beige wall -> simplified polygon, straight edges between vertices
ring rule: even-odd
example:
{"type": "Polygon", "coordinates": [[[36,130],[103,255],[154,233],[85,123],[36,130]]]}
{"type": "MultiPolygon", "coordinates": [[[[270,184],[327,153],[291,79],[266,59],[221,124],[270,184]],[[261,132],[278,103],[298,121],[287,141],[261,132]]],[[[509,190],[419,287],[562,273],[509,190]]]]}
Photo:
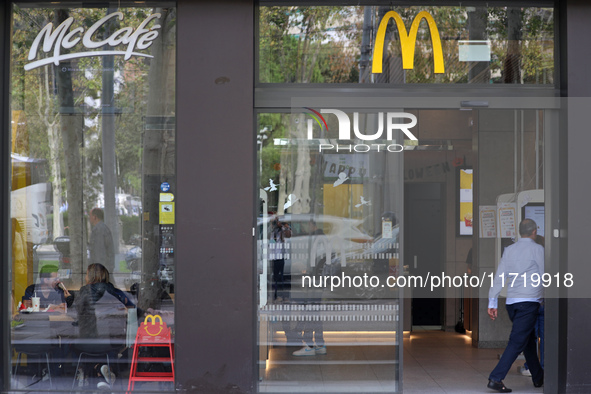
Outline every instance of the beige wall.
{"type": "MultiPolygon", "coordinates": [[[[439,146],[438,150],[410,151],[405,151],[404,166],[405,182],[437,182],[443,184],[444,196],[444,252],[445,271],[447,275],[463,275],[466,271],[467,267],[465,263],[468,252],[472,245],[472,237],[461,237],[457,235],[456,221],[457,213],[457,167],[461,165],[474,166],[474,161],[472,151],[472,136],[477,127],[477,120],[472,111],[448,110],[422,110],[414,112],[418,119],[418,137],[422,146],[426,145],[439,146]]],[[[444,328],[449,331],[453,331],[456,324],[460,318],[460,289],[447,289],[444,311],[444,328]]]]}
{"type": "MultiPolygon", "coordinates": [[[[444,226],[445,238],[443,256],[446,275],[462,275],[467,271],[466,257],[475,239],[473,268],[475,274],[494,271],[496,267],[495,242],[494,238],[462,237],[457,235],[457,166],[466,165],[475,168],[474,193],[474,217],[477,218],[478,205],[496,205],[497,195],[533,189],[537,188],[543,188],[543,148],[540,144],[537,164],[535,150],[537,126],[539,141],[543,141],[542,113],[534,111],[492,110],[467,111],[455,110],[420,110],[412,112],[418,117],[418,136],[422,149],[430,145],[432,150],[405,151],[404,162],[404,182],[442,182],[444,189],[444,226]],[[517,152],[517,164],[515,164],[515,152],[517,152]]],[[[477,331],[473,335],[474,343],[479,347],[502,346],[508,337],[510,323],[503,312],[495,325],[489,320],[486,313],[487,303],[478,301],[488,296],[485,288],[480,295],[475,289],[464,289],[464,297],[475,298],[471,322],[466,321],[465,326],[477,331]]],[[[444,328],[451,332],[460,318],[460,288],[447,289],[444,312],[444,328]]],[[[474,232],[479,230],[475,219],[474,232]]]]}
{"type": "MultiPolygon", "coordinates": [[[[543,132],[542,111],[480,110],[479,115],[477,184],[479,205],[496,205],[497,196],[501,194],[515,193],[536,188],[536,167],[537,167],[538,188],[543,188],[543,149],[540,144],[538,162],[536,166],[536,117],[538,118],[539,141],[543,141],[543,132]]],[[[493,323],[487,316],[487,302],[488,288],[483,288],[479,298],[477,322],[478,331],[473,343],[479,347],[505,347],[510,332],[511,324],[504,310],[504,299],[499,299],[499,318],[493,323]]],[[[498,264],[496,253],[495,238],[479,239],[475,260],[475,264],[480,273],[494,272],[498,264]]]]}

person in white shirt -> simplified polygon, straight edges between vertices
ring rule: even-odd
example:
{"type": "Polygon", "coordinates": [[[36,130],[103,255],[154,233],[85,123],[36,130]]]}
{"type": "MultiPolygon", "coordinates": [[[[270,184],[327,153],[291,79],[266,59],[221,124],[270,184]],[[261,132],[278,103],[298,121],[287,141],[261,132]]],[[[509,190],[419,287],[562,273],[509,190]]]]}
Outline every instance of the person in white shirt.
{"type": "Polygon", "coordinates": [[[489,376],[488,388],[503,393],[512,392],[502,382],[520,353],[523,352],[532,375],[532,380],[535,387],[543,387],[544,373],[537,356],[537,342],[534,330],[540,304],[543,300],[543,288],[541,279],[544,272],[544,248],[535,242],[537,234],[537,225],[532,219],[524,219],[519,226],[520,240],[506,249],[501,260],[491,288],[489,292],[488,314],[492,321],[496,319],[498,312],[498,297],[504,285],[508,287],[507,292],[506,309],[513,324],[508,344],[497,365],[489,376]]]}

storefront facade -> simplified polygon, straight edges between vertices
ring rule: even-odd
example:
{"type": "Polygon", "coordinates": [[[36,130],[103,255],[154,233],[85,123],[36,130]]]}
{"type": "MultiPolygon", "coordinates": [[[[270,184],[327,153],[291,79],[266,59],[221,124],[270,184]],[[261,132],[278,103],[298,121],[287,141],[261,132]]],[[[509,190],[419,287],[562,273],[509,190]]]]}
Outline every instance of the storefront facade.
{"type": "MultiPolygon", "coordinates": [[[[325,392],[404,392],[402,340],[415,325],[434,325],[452,331],[462,303],[474,347],[503,347],[509,322],[494,326],[486,316],[486,293],[476,286],[443,286],[437,291],[407,293],[398,278],[435,272],[461,278],[466,272],[466,256],[472,248],[471,276],[484,277],[495,269],[502,240],[500,219],[493,226],[480,215],[514,207],[514,222],[529,208],[543,208],[547,273],[564,285],[571,277],[580,285],[565,293],[565,287],[549,286],[546,295],[546,392],[588,392],[591,382],[586,366],[589,297],[583,284],[589,276],[585,252],[587,141],[584,121],[591,84],[585,73],[590,51],[585,45],[591,8],[582,1],[504,3],[378,4],[226,1],[95,4],[33,2],[3,3],[2,119],[12,132],[3,133],[3,238],[2,305],[16,306],[46,266],[56,265],[60,280],[80,298],[88,264],[100,261],[92,249],[96,223],[86,216],[93,207],[104,208],[106,224],[120,250],[114,252],[111,281],[142,311],[161,315],[174,330],[176,389],[192,392],[299,392],[321,386],[325,392]],[[304,344],[302,332],[314,332],[319,358],[326,341],[328,354],[317,362],[325,376],[300,376],[306,362],[292,354],[304,344]],[[375,277],[376,283],[313,286],[314,277],[375,277]],[[398,16],[411,34],[419,15],[427,21],[417,27],[418,41],[400,46],[401,26],[394,27],[398,16]],[[375,49],[380,41],[380,22],[390,16],[390,23],[380,73],[375,49]],[[49,215],[51,205],[51,217],[37,235],[29,233],[28,213],[49,215]],[[33,204],[33,192],[20,197],[15,190],[50,183],[33,204]],[[275,218],[290,225],[290,234],[276,234],[275,218]],[[113,56],[79,55],[97,49],[121,52],[113,56]],[[34,40],[49,22],[57,35],[34,40]],[[54,234],[67,241],[72,255],[64,255],[54,234]],[[32,181],[32,168],[45,167],[46,174],[32,181]],[[19,202],[28,207],[25,214],[14,213],[19,202]],[[282,258],[270,246],[283,243],[282,258]],[[65,216],[67,223],[61,228],[52,224],[65,216]],[[414,240],[423,237],[433,240],[427,245],[414,240]]],[[[25,362],[19,375],[13,371],[17,353],[27,354],[25,331],[38,324],[7,307],[2,322],[2,391],[27,390],[36,369],[25,362]]],[[[68,384],[73,381],[72,362],[78,361],[75,340],[65,351],[68,384]]],[[[130,317],[130,307],[125,316],[124,344],[129,346],[130,317]]],[[[83,315],[76,298],[70,307],[83,315]]]]}

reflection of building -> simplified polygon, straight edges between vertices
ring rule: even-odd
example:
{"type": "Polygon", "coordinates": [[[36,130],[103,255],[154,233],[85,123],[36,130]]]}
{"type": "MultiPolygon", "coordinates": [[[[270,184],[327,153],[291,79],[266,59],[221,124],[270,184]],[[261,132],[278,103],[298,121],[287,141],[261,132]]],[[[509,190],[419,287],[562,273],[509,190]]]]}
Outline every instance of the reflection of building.
{"type": "MultiPolygon", "coordinates": [[[[130,259],[143,252],[151,266],[116,272],[125,284],[139,283],[140,291],[151,292],[150,281],[156,278],[170,286],[172,271],[160,264],[174,260],[176,375],[178,389],[245,392],[280,391],[282,382],[295,391],[302,387],[310,390],[323,379],[331,382],[359,380],[365,392],[379,384],[392,392],[406,384],[401,331],[413,328],[408,319],[435,319],[435,325],[450,331],[460,318],[459,303],[464,304],[464,323],[474,348],[503,347],[508,321],[491,323],[486,316],[482,293],[466,288],[463,299],[459,288],[445,288],[431,307],[441,313],[410,314],[409,302],[390,292],[387,301],[361,290],[354,301],[303,293],[299,300],[269,305],[259,293],[265,278],[262,239],[257,237],[259,199],[257,172],[284,174],[285,198],[291,194],[299,159],[309,159],[310,215],[319,218],[330,216],[361,221],[364,232],[354,242],[368,247],[360,252],[345,247],[346,272],[365,269],[371,261],[384,277],[427,271],[464,275],[467,251],[473,249],[472,271],[478,276],[495,270],[495,236],[479,237],[478,208],[496,209],[498,196],[533,189],[544,189],[547,269],[551,274],[572,272],[581,283],[591,276],[579,263],[587,261],[587,178],[589,140],[586,116],[591,85],[586,68],[585,38],[591,29],[585,17],[591,8],[582,2],[558,2],[555,8],[525,7],[543,26],[552,26],[551,38],[531,39],[522,48],[542,46],[541,57],[551,56],[543,68],[516,69],[515,37],[491,40],[492,66],[475,61],[458,64],[463,73],[437,76],[439,83],[422,86],[431,75],[420,70],[432,70],[429,40],[420,43],[414,71],[403,71],[395,49],[380,77],[370,76],[365,80],[381,83],[357,85],[350,75],[342,80],[348,84],[329,83],[325,73],[326,83],[293,84],[289,82],[319,82],[289,75],[280,81],[256,80],[269,71],[260,66],[267,58],[256,50],[262,46],[257,18],[269,2],[198,2],[178,0],[174,34],[177,47],[158,48],[175,54],[160,66],[177,72],[166,79],[168,87],[175,86],[176,104],[162,113],[175,119],[175,126],[167,129],[167,145],[160,144],[161,130],[136,121],[134,130],[150,134],[147,148],[162,149],[156,156],[167,162],[166,178],[152,168],[162,162],[149,162],[149,171],[143,172],[141,198],[134,194],[118,196],[116,203],[120,215],[141,217],[140,249],[130,259]],[[417,116],[417,145],[408,145],[401,156],[375,155],[366,163],[350,150],[338,158],[298,151],[284,118],[277,121],[260,148],[254,142],[262,116],[293,113],[302,108],[341,108],[345,111],[403,109],[417,116]],[[297,338],[297,323],[316,318],[323,322],[330,357],[301,361],[290,358],[283,345],[297,338]],[[469,216],[459,214],[458,167],[473,166],[473,236],[458,235],[458,220],[469,221],[469,216]],[[176,219],[173,239],[170,227],[159,227],[157,212],[162,183],[173,185],[176,219]],[[300,380],[290,373],[309,364],[326,374],[311,374],[300,380]],[[382,247],[384,233],[401,240],[400,245],[382,247]],[[335,187],[340,165],[345,166],[347,180],[335,187]],[[277,140],[281,147],[276,156],[263,154],[277,140]],[[385,221],[384,212],[396,212],[398,223],[385,221]],[[361,350],[372,354],[369,360],[350,356],[361,350]],[[562,97],[580,97],[567,103],[553,100],[562,97]],[[257,148],[266,161],[255,162],[257,148]],[[470,83],[483,79],[488,83],[470,83]]],[[[583,391],[591,384],[587,371],[589,348],[586,329],[591,309],[585,289],[577,295],[546,292],[546,392],[583,391]]],[[[446,34],[440,25],[447,70],[453,68],[457,36],[465,40],[487,32],[477,24],[488,11],[484,0],[473,7],[429,7],[456,14],[446,20],[466,22],[458,34],[446,34]]],[[[306,254],[316,238],[303,235],[296,241],[306,254]]],[[[322,46],[331,55],[322,61],[338,66],[338,51],[322,46]]],[[[329,121],[326,138],[335,139],[334,119],[329,121]]],[[[277,194],[264,204],[284,205],[277,194]]],[[[0,275],[4,291],[9,282],[6,269],[0,275]]],[[[358,25],[363,26],[362,8],[356,8],[358,25]]],[[[11,350],[4,342],[1,349],[5,359],[11,350]]],[[[368,132],[377,130],[378,124],[366,122],[368,132]]],[[[419,6],[406,11],[411,18],[418,13],[419,6]]],[[[170,90],[150,104],[157,107],[170,90]]],[[[275,43],[289,42],[289,38],[281,36],[275,43]]],[[[458,379],[451,391],[466,383],[458,379]]],[[[395,35],[386,39],[396,48],[395,35]]],[[[0,298],[6,306],[5,290],[0,298]]],[[[12,12],[6,3],[4,13],[12,12]]]]}
{"type": "MultiPolygon", "coordinates": [[[[137,216],[141,213],[142,206],[140,197],[134,196],[128,194],[120,193],[115,194],[115,204],[118,216],[137,216]]],[[[97,202],[97,206],[104,209],[104,193],[98,193],[97,202]]]]}

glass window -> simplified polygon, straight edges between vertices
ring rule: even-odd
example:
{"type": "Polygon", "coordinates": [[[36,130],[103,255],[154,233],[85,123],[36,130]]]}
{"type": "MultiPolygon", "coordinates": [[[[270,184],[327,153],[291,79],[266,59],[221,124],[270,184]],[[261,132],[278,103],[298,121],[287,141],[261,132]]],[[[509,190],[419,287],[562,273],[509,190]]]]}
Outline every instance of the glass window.
{"type": "MultiPolygon", "coordinates": [[[[385,138],[370,142],[382,143],[381,151],[366,151],[364,141],[355,140],[355,148],[336,150],[337,117],[326,116],[327,127],[314,111],[288,113],[261,113],[258,117],[258,131],[260,204],[258,213],[259,231],[257,243],[258,282],[259,360],[260,392],[396,392],[399,388],[399,367],[401,343],[400,289],[386,285],[402,273],[398,235],[402,220],[403,184],[399,181],[402,176],[402,154],[387,152],[385,138]],[[313,139],[306,133],[313,129],[313,139]]],[[[359,114],[361,127],[371,131],[379,119],[375,114],[359,114]]],[[[401,131],[396,131],[387,145],[397,149],[403,145],[401,131]]],[[[358,115],[344,115],[352,119],[358,115]]]]}
{"type": "MultiPolygon", "coordinates": [[[[260,197],[257,241],[258,287],[259,392],[365,392],[401,392],[403,330],[419,337],[430,330],[472,330],[469,310],[460,300],[488,296],[488,278],[492,277],[504,247],[513,243],[512,235],[497,238],[497,230],[507,229],[529,214],[543,222],[545,114],[541,109],[414,108],[349,110],[330,105],[348,101],[326,97],[320,99],[294,98],[292,113],[259,113],[257,131],[260,197]],[[500,218],[503,210],[513,213],[512,222],[500,218]],[[323,103],[313,108],[302,108],[301,102],[323,103]],[[470,236],[463,236],[457,229],[476,231],[470,236]]],[[[350,108],[360,108],[363,100],[350,101],[350,108]]],[[[416,355],[406,353],[410,365],[416,355]]],[[[442,98],[441,107],[454,100],[442,98]]],[[[458,340],[472,341],[470,333],[458,340]]],[[[412,375],[405,387],[412,389],[412,375]]]]}
{"type": "MultiPolygon", "coordinates": [[[[11,86],[12,186],[10,199],[12,226],[12,389],[68,391],[105,389],[126,390],[131,370],[144,371],[147,365],[133,365],[131,350],[141,323],[157,314],[169,327],[174,328],[175,176],[175,84],[176,8],[163,3],[158,7],[61,8],[53,4],[45,9],[29,4],[14,4],[12,16],[11,86]]],[[[159,390],[158,384],[146,383],[142,390],[159,390]]],[[[170,372],[171,362],[160,364],[162,373],[170,372]]],[[[152,351],[151,355],[166,358],[171,354],[152,351]]]]}
{"type": "Polygon", "coordinates": [[[553,8],[527,7],[458,6],[420,6],[404,7],[380,6],[260,6],[259,35],[259,83],[382,83],[405,84],[427,83],[450,84],[554,84],[554,17],[553,8]]]}

